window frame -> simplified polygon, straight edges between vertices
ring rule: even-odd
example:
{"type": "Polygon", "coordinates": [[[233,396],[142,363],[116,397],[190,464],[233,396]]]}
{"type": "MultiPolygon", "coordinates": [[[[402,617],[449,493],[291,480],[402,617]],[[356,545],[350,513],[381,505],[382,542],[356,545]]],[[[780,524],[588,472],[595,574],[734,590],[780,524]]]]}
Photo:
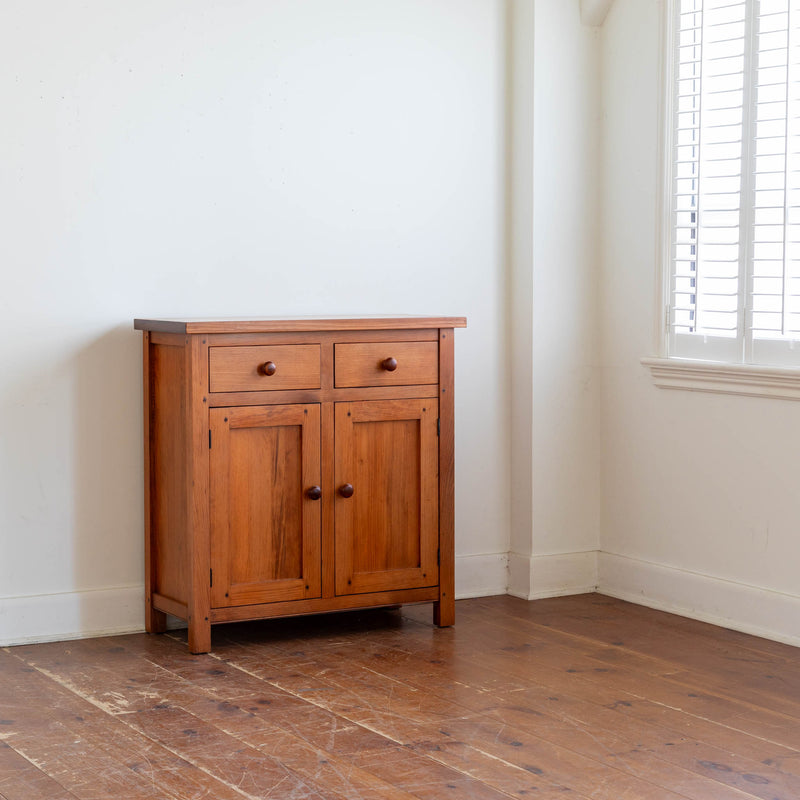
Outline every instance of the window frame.
{"type": "Polygon", "coordinates": [[[676,356],[670,352],[672,295],[673,159],[675,95],[674,86],[676,60],[673,46],[679,0],[664,0],[661,9],[659,72],[658,145],[659,155],[656,212],[656,263],[659,277],[656,283],[656,306],[654,334],[656,357],[641,358],[642,365],[649,369],[657,387],[663,388],[788,399],[800,399],[800,365],[782,365],[746,362],[742,321],[734,346],[742,355],[742,360],[713,360],[706,356],[696,357],[676,356]]]}

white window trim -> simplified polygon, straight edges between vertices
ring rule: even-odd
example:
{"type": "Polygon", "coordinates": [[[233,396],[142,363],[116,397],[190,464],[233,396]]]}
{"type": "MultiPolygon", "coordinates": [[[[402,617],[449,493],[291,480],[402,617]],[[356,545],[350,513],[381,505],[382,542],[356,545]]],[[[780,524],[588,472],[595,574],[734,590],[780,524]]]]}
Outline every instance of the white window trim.
{"type": "Polygon", "coordinates": [[[655,386],[666,389],[676,389],[767,398],[800,400],[800,369],[695,361],[677,358],[642,358],[641,363],[650,370],[655,386]]]}
{"type": "Polygon", "coordinates": [[[649,370],[656,386],[660,388],[777,399],[800,400],[800,369],[796,368],[698,361],[668,356],[670,277],[671,264],[670,249],[671,228],[669,195],[672,178],[672,161],[666,144],[671,140],[666,126],[672,124],[673,112],[673,61],[671,51],[674,23],[673,0],[663,0],[661,11],[659,67],[660,98],[657,117],[658,165],[658,190],[656,206],[656,237],[655,260],[657,272],[654,323],[654,350],[658,356],[641,358],[641,364],[649,370]]]}

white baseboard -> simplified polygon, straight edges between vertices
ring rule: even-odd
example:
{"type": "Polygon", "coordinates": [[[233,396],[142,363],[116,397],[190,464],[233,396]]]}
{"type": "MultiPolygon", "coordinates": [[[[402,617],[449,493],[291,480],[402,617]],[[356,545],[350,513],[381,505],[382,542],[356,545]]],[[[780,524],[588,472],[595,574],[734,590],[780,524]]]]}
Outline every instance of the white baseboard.
{"type": "Polygon", "coordinates": [[[508,585],[507,594],[524,599],[530,599],[531,588],[533,584],[532,580],[533,572],[533,557],[520,554],[511,551],[508,556],[508,585]]]}
{"type": "Polygon", "coordinates": [[[456,599],[463,599],[477,597],[506,594],[508,583],[508,557],[507,553],[463,556],[456,557],[455,570],[455,591],[456,599]]]}
{"type": "MultiPolygon", "coordinates": [[[[800,596],[781,593],[615,554],[589,551],[529,557],[513,553],[463,556],[456,558],[456,595],[457,599],[506,594],[533,599],[596,591],[631,602],[794,645],[800,647],[800,596]]],[[[144,629],[144,586],[130,586],[99,590],[20,597],[0,598],[0,646],[139,632],[144,629]]],[[[175,626],[186,624],[170,619],[175,626]]]]}
{"type": "MultiPolygon", "coordinates": [[[[96,590],[28,596],[0,598],[0,646],[5,646],[139,632],[144,631],[144,586],[133,586],[96,590]]],[[[486,555],[458,557],[456,561],[456,598],[462,598],[505,594],[507,585],[507,554],[486,555]]],[[[169,618],[170,626],[186,626],[184,622],[169,618]]]]}
{"type": "Polygon", "coordinates": [[[526,556],[514,553],[509,554],[509,579],[508,594],[528,600],[592,592],[597,590],[597,550],[545,555],[526,556]]]}
{"type": "Polygon", "coordinates": [[[4,598],[0,598],[0,646],[91,637],[144,631],[144,586],[132,586],[87,591],[4,598]]]}
{"type": "Polygon", "coordinates": [[[609,596],[747,633],[794,645],[800,647],[800,596],[790,595],[616,554],[600,553],[598,561],[599,584],[598,591],[609,596]]]}

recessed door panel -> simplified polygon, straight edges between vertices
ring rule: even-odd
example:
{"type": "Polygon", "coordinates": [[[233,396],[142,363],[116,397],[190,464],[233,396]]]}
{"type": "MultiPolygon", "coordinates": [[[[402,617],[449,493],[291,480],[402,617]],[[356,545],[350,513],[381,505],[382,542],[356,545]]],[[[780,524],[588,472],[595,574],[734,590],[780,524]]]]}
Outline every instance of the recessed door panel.
{"type": "Polygon", "coordinates": [[[336,593],[347,594],[432,586],[438,582],[438,442],[437,431],[438,405],[434,399],[337,403],[335,414],[336,431],[335,506],[336,593]]]}
{"type": "Polygon", "coordinates": [[[311,490],[320,485],[320,417],[318,404],[211,409],[211,461],[212,605],[216,607],[270,602],[320,596],[320,501],[311,490]]]}

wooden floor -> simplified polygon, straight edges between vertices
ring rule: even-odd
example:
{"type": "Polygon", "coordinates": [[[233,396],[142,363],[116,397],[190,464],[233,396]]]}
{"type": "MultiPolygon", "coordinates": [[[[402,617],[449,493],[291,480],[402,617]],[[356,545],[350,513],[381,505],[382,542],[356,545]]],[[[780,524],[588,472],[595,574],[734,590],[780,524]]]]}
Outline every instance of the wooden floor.
{"type": "Polygon", "coordinates": [[[610,800],[747,800],[798,800],[800,796],[800,650],[595,595],[530,602],[501,597],[458,602],[456,628],[439,630],[431,626],[429,606],[217,627],[210,656],[190,656],[180,632],[160,636],[134,635],[0,649],[0,797],[10,800],[133,800],[140,798],[404,799],[583,798],[610,800]]]}

